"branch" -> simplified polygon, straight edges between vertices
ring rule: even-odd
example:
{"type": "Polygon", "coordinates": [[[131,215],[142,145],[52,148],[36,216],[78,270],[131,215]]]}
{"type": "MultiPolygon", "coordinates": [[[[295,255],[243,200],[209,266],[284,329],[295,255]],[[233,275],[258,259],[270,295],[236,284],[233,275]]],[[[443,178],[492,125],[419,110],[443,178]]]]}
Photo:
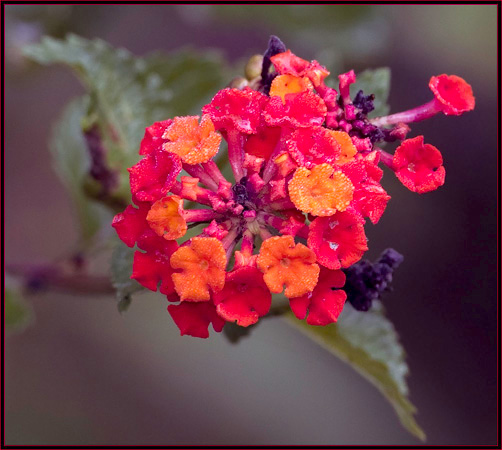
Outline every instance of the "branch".
{"type": "Polygon", "coordinates": [[[115,291],[108,276],[92,275],[77,267],[72,267],[68,265],[68,260],[64,263],[39,265],[21,264],[7,264],[5,269],[7,274],[21,279],[26,290],[31,293],[34,293],[46,290],[63,292],[76,295],[93,295],[97,294],[106,295],[113,294],[115,291]]]}

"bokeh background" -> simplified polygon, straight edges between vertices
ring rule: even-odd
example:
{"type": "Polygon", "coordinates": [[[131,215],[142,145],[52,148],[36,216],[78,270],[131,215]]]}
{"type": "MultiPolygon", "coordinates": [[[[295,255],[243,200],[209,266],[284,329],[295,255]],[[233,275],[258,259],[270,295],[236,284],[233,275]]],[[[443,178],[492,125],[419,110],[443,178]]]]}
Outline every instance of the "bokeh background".
{"type": "MultiPolygon", "coordinates": [[[[386,170],[383,184],[393,198],[378,226],[368,225],[371,260],[390,245],[405,255],[405,261],[395,274],[394,290],[383,299],[408,354],[410,397],[419,410],[418,418],[432,445],[484,445],[497,443],[497,315],[496,278],[497,112],[497,5],[450,5],[352,6],[318,5],[149,5],[76,5],[70,6],[6,5],[5,152],[5,258],[8,263],[42,263],[56,259],[72,248],[77,237],[68,196],[52,169],[47,143],[52,124],[66,103],[84,90],[66,68],[34,66],[21,57],[20,48],[48,33],[59,37],[70,31],[89,38],[98,37],[142,55],[155,50],[168,51],[189,44],[201,49],[216,48],[237,65],[245,56],[264,52],[270,34],[278,34],[294,52],[306,59],[317,58],[336,75],[338,70],[392,67],[391,107],[394,112],[429,101],[429,76],[442,73],[461,75],[472,84],[477,102],[475,111],[458,118],[439,117],[413,126],[411,136],[422,134],[443,153],[447,174],[445,187],[421,197],[408,191],[386,170]]],[[[391,408],[379,393],[354,371],[279,319],[266,320],[236,346],[214,333],[208,341],[179,337],[161,296],[141,294],[124,315],[118,314],[114,298],[74,296],[51,292],[29,297],[36,321],[22,333],[7,335],[5,349],[5,444],[225,445],[232,444],[419,444],[401,428],[391,408]]]]}

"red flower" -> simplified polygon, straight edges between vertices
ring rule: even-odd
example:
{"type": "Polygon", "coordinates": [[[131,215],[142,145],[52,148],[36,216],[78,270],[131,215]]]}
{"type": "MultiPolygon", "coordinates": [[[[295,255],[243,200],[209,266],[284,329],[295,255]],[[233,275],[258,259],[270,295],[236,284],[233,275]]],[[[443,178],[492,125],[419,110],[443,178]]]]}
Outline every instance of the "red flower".
{"type": "Polygon", "coordinates": [[[181,171],[182,167],[180,159],[177,155],[162,151],[158,151],[149,154],[128,170],[130,174],[130,178],[131,192],[134,200],[153,202],[166,195],[175,183],[177,177],[181,171]]]}
{"type": "Polygon", "coordinates": [[[296,94],[285,94],[285,104],[280,96],[271,97],[265,108],[264,115],[266,121],[270,126],[304,127],[320,126],[324,121],[326,116],[327,110],[325,103],[319,96],[312,92],[307,91],[296,94]]]}
{"type": "Polygon", "coordinates": [[[314,291],[300,297],[290,299],[290,308],[298,319],[303,319],[307,316],[307,320],[308,325],[324,326],[337,321],[339,316],[342,311],[347,295],[342,289],[335,289],[343,287],[345,283],[345,276],[343,272],[339,270],[330,270],[322,267],[319,275],[319,279],[314,291]]]}
{"type": "Polygon", "coordinates": [[[279,74],[286,74],[298,77],[308,77],[315,87],[319,86],[330,73],[326,68],[322,66],[316,61],[309,62],[295,55],[289,50],[285,52],[277,54],[271,57],[271,60],[276,70],[279,74]]]}
{"type": "Polygon", "coordinates": [[[140,146],[139,155],[145,155],[162,149],[162,145],[168,140],[163,138],[164,133],[168,126],[173,122],[171,118],[163,121],[157,122],[150,126],[146,128],[144,136],[141,142],[140,146]]]}
{"type": "Polygon", "coordinates": [[[349,208],[364,217],[369,217],[372,223],[376,224],[382,215],[390,198],[379,182],[384,172],[372,161],[374,151],[364,158],[360,158],[341,166],[341,170],[345,173],[354,185],[353,199],[349,208]]]}
{"type": "Polygon", "coordinates": [[[172,279],[173,270],[169,262],[170,257],[178,248],[176,241],[164,241],[165,243],[153,250],[143,253],[137,250],[134,255],[133,266],[133,270],[131,278],[136,280],[143,286],[153,291],[156,291],[160,281],[160,292],[168,297],[172,301],[178,301],[179,298],[175,291],[172,279]]]}
{"type": "Polygon", "coordinates": [[[120,239],[129,247],[133,247],[143,234],[149,230],[149,228],[146,217],[150,208],[149,204],[140,203],[139,208],[136,208],[132,205],[128,205],[124,211],[124,212],[117,214],[113,219],[112,225],[115,229],[120,239]]]}
{"type": "Polygon", "coordinates": [[[269,127],[265,126],[260,128],[257,134],[252,135],[248,138],[244,146],[245,152],[255,157],[259,158],[268,159],[276,147],[281,135],[281,127],[269,127]]]}
{"type": "Polygon", "coordinates": [[[333,269],[345,268],[350,266],[361,259],[362,255],[368,250],[366,238],[363,225],[355,214],[347,211],[343,212],[338,212],[330,217],[317,217],[310,225],[310,229],[308,239],[308,244],[309,248],[313,249],[317,257],[318,262],[328,268],[333,269]]]}
{"type": "Polygon", "coordinates": [[[442,74],[442,75],[431,77],[429,84],[430,88],[434,94],[436,101],[436,106],[446,115],[460,115],[463,113],[474,109],[475,104],[475,100],[471,86],[465,80],[458,76],[442,74]]]}
{"type": "Polygon", "coordinates": [[[286,145],[289,153],[298,165],[303,166],[309,169],[319,164],[326,163],[333,165],[340,156],[341,151],[341,147],[332,131],[322,127],[315,128],[301,128],[296,130],[287,141],[286,145]]]}
{"type": "Polygon", "coordinates": [[[268,101],[268,97],[254,90],[247,88],[242,90],[227,88],[218,92],[213,98],[210,104],[203,107],[202,112],[209,115],[217,130],[223,130],[227,131],[235,130],[241,133],[248,134],[255,134],[260,123],[261,111],[264,104],[268,101]]]}
{"type": "Polygon", "coordinates": [[[205,338],[209,337],[208,327],[212,322],[213,328],[216,332],[221,332],[226,321],[216,313],[216,307],[210,302],[193,303],[189,302],[182,302],[177,305],[169,305],[167,309],[176,324],[180,330],[180,335],[189,335],[194,337],[205,338]]]}
{"type": "Polygon", "coordinates": [[[214,294],[213,299],[219,315],[229,322],[235,322],[241,326],[246,327],[257,322],[259,318],[267,314],[270,308],[271,302],[271,294],[267,286],[263,280],[263,274],[256,267],[244,266],[226,274],[226,278],[225,285],[222,291],[214,294]]]}
{"type": "Polygon", "coordinates": [[[392,162],[393,167],[398,178],[407,188],[414,192],[421,193],[432,191],[444,184],[445,178],[445,170],[442,165],[443,161],[440,151],[435,147],[429,144],[424,144],[423,136],[419,136],[404,141],[396,150],[392,162]]]}
{"type": "Polygon", "coordinates": [[[279,74],[287,74],[299,77],[304,76],[305,71],[309,65],[309,62],[299,57],[294,54],[289,50],[275,55],[270,58],[276,70],[279,74]]]}

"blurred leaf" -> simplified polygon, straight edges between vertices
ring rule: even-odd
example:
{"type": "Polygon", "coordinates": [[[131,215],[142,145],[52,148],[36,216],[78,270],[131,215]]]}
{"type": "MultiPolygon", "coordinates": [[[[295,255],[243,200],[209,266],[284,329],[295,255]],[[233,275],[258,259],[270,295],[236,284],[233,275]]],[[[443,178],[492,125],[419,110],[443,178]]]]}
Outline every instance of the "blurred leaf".
{"type": "Polygon", "coordinates": [[[318,26],[317,32],[321,28],[333,32],[335,27],[349,27],[358,21],[368,16],[371,12],[371,8],[367,5],[333,6],[335,5],[310,5],[306,4],[283,6],[285,5],[263,5],[258,8],[253,6],[233,5],[226,4],[224,5],[214,5],[213,9],[216,13],[225,17],[231,17],[235,20],[245,21],[262,20],[269,23],[274,26],[286,30],[291,27],[297,30],[301,30],[312,27],[314,23],[318,26]]]}
{"type": "Polygon", "coordinates": [[[374,94],[375,96],[374,104],[375,108],[369,115],[369,117],[375,117],[388,114],[390,108],[387,102],[390,90],[391,73],[389,67],[384,67],[382,68],[366,70],[357,75],[357,79],[356,83],[352,84],[350,91],[353,98],[359,90],[363,90],[364,94],[367,95],[374,94]]]}
{"type": "Polygon", "coordinates": [[[359,312],[350,306],[346,305],[337,323],[322,327],[310,326],[304,321],[299,321],[290,312],[286,317],[297,327],[309,337],[346,362],[367,379],[384,395],[394,408],[403,426],[412,434],[421,440],[425,440],[425,434],[416,422],[414,416],[416,409],[407,398],[408,390],[405,379],[409,369],[405,361],[405,353],[398,340],[397,334],[392,324],[384,315],[380,302],[374,302],[373,307],[367,312],[359,312]]]}
{"type": "Polygon", "coordinates": [[[31,308],[22,297],[22,296],[18,289],[11,286],[6,286],[4,293],[4,301],[5,323],[6,330],[10,332],[13,331],[23,331],[32,321],[33,317],[33,313],[31,308]]]}
{"type": "Polygon", "coordinates": [[[304,59],[320,58],[319,62],[330,70],[343,66],[342,62],[349,59],[362,61],[373,58],[385,49],[390,39],[389,17],[382,13],[378,6],[368,5],[299,4],[253,5],[237,5],[224,4],[213,5],[210,11],[216,24],[221,24],[227,28],[232,27],[263,35],[263,41],[257,41],[252,51],[260,53],[266,50],[268,34],[273,33],[283,40],[287,47],[304,59]]]}
{"type": "Polygon", "coordinates": [[[213,52],[199,53],[191,49],[184,50],[168,55],[155,54],[144,58],[138,58],[125,49],[117,49],[101,40],[89,40],[70,34],[64,41],[46,37],[38,44],[29,46],[24,49],[25,55],[42,64],[60,63],[71,67],[86,87],[90,97],[89,109],[87,118],[88,126],[97,124],[107,152],[108,165],[111,170],[117,170],[120,175],[120,181],[117,191],[125,201],[129,201],[130,197],[127,168],[133,165],[139,160],[138,149],[146,127],[157,121],[178,115],[183,115],[193,112],[200,113],[200,108],[224,83],[224,74],[226,67],[219,55],[213,52]]]}
{"type": "Polygon", "coordinates": [[[120,242],[115,246],[111,259],[111,276],[112,284],[116,290],[116,294],[118,301],[118,308],[119,312],[124,312],[129,306],[131,302],[131,294],[142,290],[143,288],[137,281],[130,278],[132,273],[133,259],[135,250],[126,246],[120,242]]]}
{"type": "Polygon", "coordinates": [[[81,123],[88,110],[89,98],[85,96],[72,102],[65,108],[61,117],[54,127],[49,146],[53,156],[53,164],[58,175],[70,194],[75,210],[83,241],[87,244],[104,222],[109,223],[111,219],[110,214],[99,204],[87,198],[83,190],[83,185],[90,170],[90,162],[83,135],[81,123]]]}

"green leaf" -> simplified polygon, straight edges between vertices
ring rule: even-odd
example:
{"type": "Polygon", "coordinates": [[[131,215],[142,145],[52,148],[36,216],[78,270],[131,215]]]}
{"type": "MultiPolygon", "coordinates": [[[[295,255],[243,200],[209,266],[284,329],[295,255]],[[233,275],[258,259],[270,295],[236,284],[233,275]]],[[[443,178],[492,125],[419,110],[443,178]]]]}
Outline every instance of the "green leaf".
{"type": "Polygon", "coordinates": [[[143,288],[137,281],[130,278],[132,273],[134,253],[135,250],[126,246],[121,242],[116,245],[113,251],[111,259],[111,276],[112,284],[116,290],[116,294],[118,302],[118,308],[119,312],[124,312],[129,306],[131,302],[131,295],[143,289],[143,288]]]}
{"type": "Polygon", "coordinates": [[[159,53],[143,58],[136,57],[124,49],[117,49],[101,40],[89,40],[70,34],[64,41],[46,37],[38,44],[25,47],[24,52],[29,58],[46,65],[57,63],[64,64],[73,69],[88,91],[91,100],[88,115],[90,123],[98,125],[107,153],[109,167],[119,172],[121,176],[118,191],[129,201],[128,175],[126,169],[139,161],[138,149],[146,127],[157,121],[194,112],[200,114],[200,107],[223,85],[226,66],[219,54],[209,51],[201,53],[188,49],[165,55],[159,53]]]}
{"type": "Polygon", "coordinates": [[[385,67],[376,69],[366,70],[357,75],[357,79],[356,83],[352,84],[350,91],[353,98],[359,90],[363,90],[364,94],[367,95],[374,94],[375,96],[374,104],[375,108],[369,115],[369,117],[375,117],[388,114],[390,108],[387,103],[390,90],[391,73],[389,68],[385,67]]]}
{"type": "Polygon", "coordinates": [[[26,303],[18,289],[11,286],[6,286],[5,289],[4,301],[5,323],[6,330],[10,332],[15,331],[22,331],[32,322],[33,314],[31,307],[26,303]]]}
{"type": "Polygon", "coordinates": [[[304,321],[297,320],[292,313],[288,313],[287,319],[313,340],[322,345],[329,351],[352,366],[358,372],[375,386],[386,398],[390,402],[403,426],[412,434],[421,440],[425,440],[425,434],[416,422],[414,416],[416,409],[407,398],[408,390],[405,378],[408,372],[408,367],[405,361],[405,353],[399,342],[398,337],[393,325],[384,315],[382,306],[380,302],[374,302],[373,307],[368,312],[359,312],[350,306],[346,305],[337,323],[322,327],[310,326],[304,321]]]}
{"type": "Polygon", "coordinates": [[[55,124],[49,146],[53,157],[53,165],[57,173],[70,195],[73,203],[83,242],[88,243],[100,228],[101,224],[110,222],[111,216],[101,205],[89,199],[84,193],[83,186],[88,175],[90,167],[90,162],[82,130],[82,121],[87,112],[90,99],[86,96],[71,102],[65,108],[59,121],[55,124]]]}

